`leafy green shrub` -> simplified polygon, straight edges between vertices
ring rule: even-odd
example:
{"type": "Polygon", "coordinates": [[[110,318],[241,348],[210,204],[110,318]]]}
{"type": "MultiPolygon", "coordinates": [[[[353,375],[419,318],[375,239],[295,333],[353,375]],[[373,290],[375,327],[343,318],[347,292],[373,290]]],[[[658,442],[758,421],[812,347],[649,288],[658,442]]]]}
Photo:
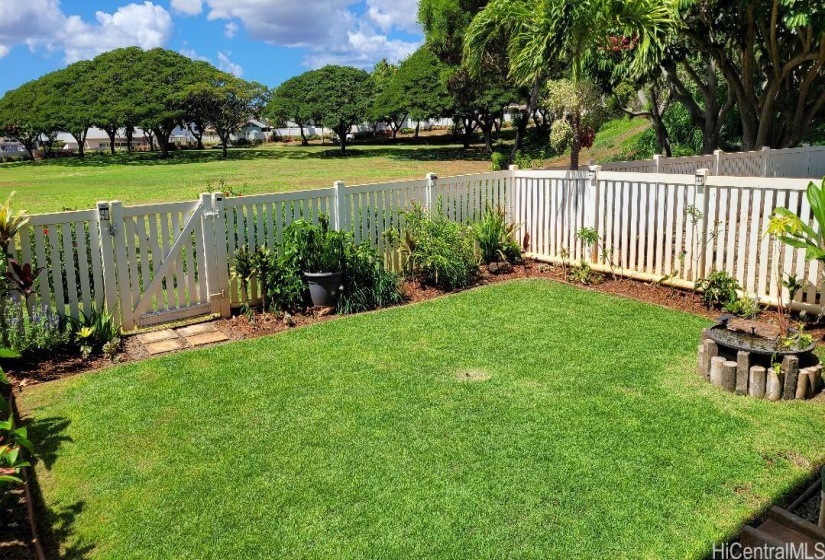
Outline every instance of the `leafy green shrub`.
{"type": "Polygon", "coordinates": [[[479,273],[479,260],[475,251],[475,240],[470,229],[443,216],[440,199],[436,208],[429,211],[415,203],[412,208],[402,213],[405,225],[404,231],[390,230],[386,233],[387,239],[399,252],[403,260],[406,274],[417,279],[425,284],[446,290],[453,290],[465,287],[476,281],[479,273]]]}
{"type": "Polygon", "coordinates": [[[472,226],[472,231],[479,248],[481,257],[485,264],[501,261],[512,263],[520,261],[521,257],[521,248],[514,238],[516,225],[507,223],[506,214],[500,210],[494,210],[489,205],[480,221],[472,226]]]}
{"type": "Polygon", "coordinates": [[[554,154],[562,154],[568,149],[573,138],[573,129],[567,119],[555,119],[552,124],[550,130],[549,145],[554,154]]]}
{"type": "Polygon", "coordinates": [[[715,307],[726,306],[734,302],[738,299],[738,295],[737,291],[740,287],[737,280],[724,271],[716,271],[705,277],[700,279],[695,282],[694,289],[700,292],[702,300],[708,308],[715,307]]]}
{"type": "Polygon", "coordinates": [[[24,458],[24,454],[33,454],[33,447],[27,436],[27,429],[23,427],[15,427],[11,406],[5,395],[10,384],[2,369],[0,369],[0,501],[3,501],[11,487],[23,484],[22,469],[31,465],[24,458]]]}
{"type": "Polygon", "coordinates": [[[756,318],[760,314],[761,310],[757,300],[746,295],[743,297],[728,303],[725,306],[725,310],[732,314],[745,318],[750,319],[756,318]]]}
{"type": "Polygon", "coordinates": [[[82,314],[80,318],[72,323],[74,338],[81,355],[86,358],[94,354],[103,352],[104,347],[107,347],[107,354],[111,356],[116,352],[120,345],[119,334],[119,328],[116,323],[114,316],[105,310],[99,310],[94,304],[88,313],[82,314]]]}
{"type": "Polygon", "coordinates": [[[72,341],[72,330],[66,319],[58,315],[46,306],[40,309],[33,309],[31,314],[19,315],[15,306],[6,306],[6,315],[8,347],[27,359],[48,359],[69,348],[72,341]]]}
{"type": "Polygon", "coordinates": [[[327,216],[321,216],[319,225],[315,225],[302,219],[292,222],[286,229],[284,233],[284,246],[290,245],[301,271],[305,273],[339,272],[343,270],[347,237],[345,233],[329,229],[329,222],[327,216]]]}
{"type": "Polygon", "coordinates": [[[500,152],[494,152],[491,157],[491,171],[499,171],[505,169],[507,165],[508,157],[504,154],[500,152]]]}
{"type": "Polygon", "coordinates": [[[404,299],[399,289],[399,279],[398,275],[386,269],[377,249],[367,242],[356,245],[350,242],[346,251],[344,273],[342,280],[343,288],[339,297],[337,312],[344,314],[355,313],[401,303],[404,299]]]}

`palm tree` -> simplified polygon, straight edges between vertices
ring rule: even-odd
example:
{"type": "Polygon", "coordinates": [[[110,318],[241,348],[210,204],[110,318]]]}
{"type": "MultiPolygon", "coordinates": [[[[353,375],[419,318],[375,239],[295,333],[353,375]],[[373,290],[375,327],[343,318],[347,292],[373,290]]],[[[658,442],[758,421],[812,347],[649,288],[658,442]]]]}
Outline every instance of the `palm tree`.
{"type": "MultiPolygon", "coordinates": [[[[677,0],[492,0],[476,15],[465,34],[464,51],[465,63],[473,73],[479,73],[483,67],[491,49],[500,47],[503,41],[509,63],[509,76],[516,84],[533,86],[548,77],[548,70],[560,61],[565,61],[573,83],[577,84],[583,77],[587,60],[596,54],[599,48],[607,47],[611,36],[632,37],[633,50],[629,68],[631,72],[640,72],[658,58],[679,26],[677,0]]],[[[573,151],[571,155],[571,169],[578,169],[579,133],[577,123],[581,122],[581,115],[571,114],[570,119],[574,130],[573,151]]]]}

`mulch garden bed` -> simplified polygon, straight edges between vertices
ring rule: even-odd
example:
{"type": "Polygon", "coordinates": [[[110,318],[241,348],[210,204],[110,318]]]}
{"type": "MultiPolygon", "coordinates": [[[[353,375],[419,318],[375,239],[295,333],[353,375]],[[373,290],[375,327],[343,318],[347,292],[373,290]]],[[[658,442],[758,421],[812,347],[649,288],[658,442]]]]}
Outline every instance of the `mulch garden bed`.
{"type": "MultiPolygon", "coordinates": [[[[717,319],[724,311],[706,308],[694,292],[665,286],[655,283],[616,277],[609,274],[601,274],[601,281],[590,285],[574,284],[582,289],[591,290],[629,298],[705,317],[711,320],[717,319]]],[[[324,310],[309,310],[301,314],[282,314],[262,313],[236,315],[229,319],[216,319],[214,326],[234,341],[274,334],[294,328],[338,318],[324,310]]],[[[103,357],[84,359],[76,355],[64,355],[40,362],[19,360],[2,365],[9,377],[18,388],[49,381],[76,374],[111,367],[114,363],[103,357]]],[[[522,278],[542,278],[572,284],[565,276],[563,267],[530,260],[521,265],[491,271],[483,267],[478,286],[522,278]]],[[[444,291],[421,285],[416,281],[405,280],[401,286],[407,303],[416,303],[444,295],[444,291]]],[[[124,338],[123,350],[115,363],[124,363],[146,358],[150,356],[134,336],[124,338]]],[[[778,323],[778,313],[773,309],[766,309],[752,323],[774,329],[778,323]]],[[[806,325],[806,331],[821,343],[825,338],[825,320],[806,325]]]]}

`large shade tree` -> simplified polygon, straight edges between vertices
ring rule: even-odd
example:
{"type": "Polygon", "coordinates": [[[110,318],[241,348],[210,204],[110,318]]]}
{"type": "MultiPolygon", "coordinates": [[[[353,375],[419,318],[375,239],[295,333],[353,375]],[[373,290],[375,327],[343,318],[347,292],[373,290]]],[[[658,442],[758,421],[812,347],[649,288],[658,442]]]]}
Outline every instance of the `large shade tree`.
{"type": "Polygon", "coordinates": [[[373,81],[366,71],[351,67],[329,65],[319,69],[308,72],[308,79],[313,85],[305,100],[309,115],[321,115],[321,124],[335,132],[339,139],[341,152],[345,154],[347,143],[347,135],[352,127],[362,122],[366,117],[373,98],[373,81]]]}
{"type": "MultiPolygon", "coordinates": [[[[508,76],[517,84],[531,86],[546,76],[547,70],[560,60],[569,62],[569,66],[564,70],[569,74],[574,85],[584,77],[587,60],[609,43],[609,37],[622,36],[633,37],[635,42],[633,58],[629,65],[632,70],[641,70],[662,54],[678,24],[675,1],[647,0],[593,0],[578,2],[563,0],[492,0],[474,18],[467,30],[464,42],[465,63],[476,75],[483,71],[486,60],[501,49],[503,40],[509,66],[508,76]]],[[[577,169],[582,135],[589,132],[582,124],[581,113],[569,116],[574,135],[572,144],[571,169],[577,169]]]]}
{"type": "Polygon", "coordinates": [[[305,128],[311,124],[321,124],[322,116],[318,107],[309,105],[307,102],[315,86],[312,80],[313,75],[308,72],[289,79],[284,82],[273,91],[264,111],[264,115],[273,122],[284,123],[290,122],[296,124],[299,128],[303,146],[308,144],[305,128]]]}
{"type": "Polygon", "coordinates": [[[825,4],[819,0],[684,0],[681,15],[685,25],[682,31],[689,50],[701,54],[718,68],[735,100],[741,120],[743,149],[750,150],[765,146],[778,148],[795,146],[811,128],[825,106],[825,4]]]}
{"type": "Polygon", "coordinates": [[[196,100],[200,122],[214,128],[221,141],[223,158],[227,158],[227,149],[231,136],[236,133],[250,120],[260,115],[267,98],[267,88],[259,83],[246,81],[213,69],[211,77],[199,81],[190,87],[187,93],[188,100],[196,100]]]}
{"type": "Polygon", "coordinates": [[[416,121],[415,137],[417,139],[421,120],[442,117],[448,113],[451,101],[442,76],[447,67],[437,58],[429,48],[425,45],[401,62],[395,79],[397,90],[403,93],[403,103],[411,119],[416,121]]]}

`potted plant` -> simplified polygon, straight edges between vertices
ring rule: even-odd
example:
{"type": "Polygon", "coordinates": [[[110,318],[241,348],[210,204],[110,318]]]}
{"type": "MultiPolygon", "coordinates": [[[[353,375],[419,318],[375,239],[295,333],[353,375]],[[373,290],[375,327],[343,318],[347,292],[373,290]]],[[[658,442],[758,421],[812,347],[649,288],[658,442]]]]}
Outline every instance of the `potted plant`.
{"type": "Polygon", "coordinates": [[[290,225],[286,233],[285,251],[293,251],[308,285],[313,307],[335,307],[340,289],[345,257],[346,234],[329,229],[328,219],[323,215],[318,226],[300,219],[290,225]]]}

